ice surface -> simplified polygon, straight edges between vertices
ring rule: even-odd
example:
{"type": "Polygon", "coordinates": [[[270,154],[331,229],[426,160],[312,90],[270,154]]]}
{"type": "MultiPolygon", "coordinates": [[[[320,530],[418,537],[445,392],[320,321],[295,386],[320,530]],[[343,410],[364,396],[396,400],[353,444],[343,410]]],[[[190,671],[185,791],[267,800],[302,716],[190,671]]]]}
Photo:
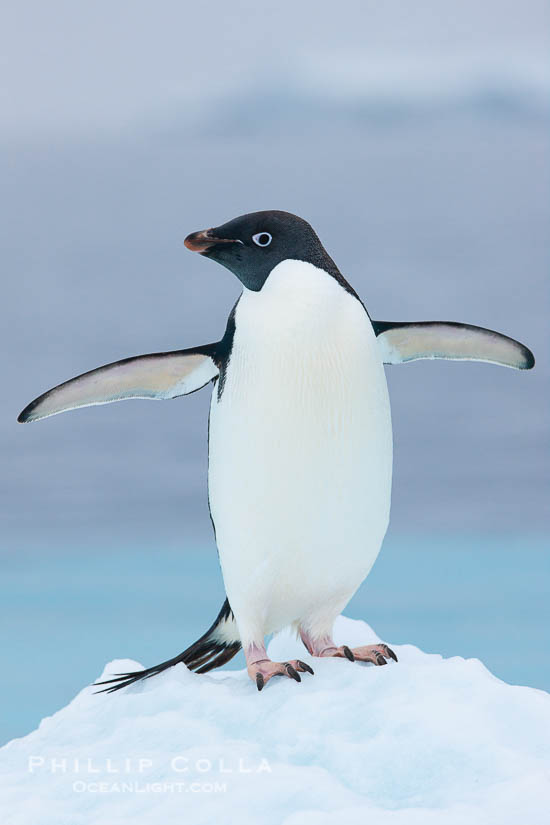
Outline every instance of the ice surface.
{"type": "MultiPolygon", "coordinates": [[[[314,665],[315,677],[304,674],[300,685],[286,678],[270,682],[260,695],[243,670],[196,676],[181,665],[137,687],[111,695],[96,695],[88,686],[66,707],[42,722],[37,730],[0,750],[1,796],[0,821],[16,825],[73,825],[210,824],[361,825],[439,824],[548,823],[550,804],[550,695],[536,689],[511,686],[495,678],[479,661],[424,653],[412,645],[394,646],[400,663],[378,668],[336,660],[312,660],[288,633],[273,639],[268,652],[277,659],[299,656],[314,665]]],[[[340,617],[335,628],[336,642],[354,645],[376,641],[375,633],[365,623],[340,617]]],[[[106,666],[103,676],[137,667],[133,660],[117,660],[106,666]]],[[[521,656],[521,650],[510,650],[511,656],[521,656]]]]}

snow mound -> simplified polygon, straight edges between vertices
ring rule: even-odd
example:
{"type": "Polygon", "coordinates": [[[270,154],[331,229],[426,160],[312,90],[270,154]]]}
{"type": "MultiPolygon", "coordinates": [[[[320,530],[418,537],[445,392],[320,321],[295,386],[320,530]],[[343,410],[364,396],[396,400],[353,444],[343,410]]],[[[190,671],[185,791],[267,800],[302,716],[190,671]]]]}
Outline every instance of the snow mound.
{"type": "MultiPolygon", "coordinates": [[[[426,654],[410,644],[395,648],[400,663],[377,668],[338,660],[311,660],[293,637],[285,632],[272,641],[269,654],[277,660],[298,656],[314,666],[315,677],[303,673],[301,685],[284,678],[270,682],[260,695],[243,670],[196,676],[181,665],[142,684],[109,696],[86,688],[66,707],[43,721],[35,732],[0,749],[2,794],[0,821],[16,825],[166,825],[183,822],[187,825],[272,825],[394,825],[547,823],[550,806],[550,695],[533,688],[509,686],[493,676],[480,661],[426,654]]],[[[336,642],[357,645],[377,640],[367,624],[341,617],[335,628],[336,642]]],[[[102,676],[139,667],[133,660],[119,660],[108,664],[102,676]]]]}

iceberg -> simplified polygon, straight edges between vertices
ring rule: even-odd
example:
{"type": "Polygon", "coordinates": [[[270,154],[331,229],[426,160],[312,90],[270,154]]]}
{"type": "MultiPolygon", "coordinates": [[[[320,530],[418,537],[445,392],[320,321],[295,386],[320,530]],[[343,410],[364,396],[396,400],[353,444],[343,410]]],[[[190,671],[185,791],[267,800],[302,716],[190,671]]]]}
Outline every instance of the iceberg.
{"type": "MultiPolygon", "coordinates": [[[[289,679],[272,680],[260,694],[244,670],[198,675],[179,665],[162,674],[112,695],[100,694],[91,685],[27,736],[12,741],[0,750],[1,786],[0,820],[11,825],[127,825],[185,823],[189,825],[282,825],[428,825],[548,823],[550,807],[550,695],[540,690],[506,684],[491,674],[479,660],[424,653],[412,645],[392,646],[400,661],[381,668],[334,659],[311,659],[289,631],[271,640],[269,655],[280,660],[298,656],[313,665],[316,675],[302,674],[301,685],[289,679]]],[[[352,646],[378,641],[375,632],[365,623],[340,616],[335,627],[335,642],[352,646]]],[[[97,678],[142,667],[138,663],[126,659],[110,662],[97,678]]]]}

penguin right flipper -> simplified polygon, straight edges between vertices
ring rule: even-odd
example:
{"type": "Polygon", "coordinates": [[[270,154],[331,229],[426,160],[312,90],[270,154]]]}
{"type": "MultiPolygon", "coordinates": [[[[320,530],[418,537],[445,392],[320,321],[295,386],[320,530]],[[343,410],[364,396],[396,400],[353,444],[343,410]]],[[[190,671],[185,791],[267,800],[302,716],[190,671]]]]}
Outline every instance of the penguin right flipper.
{"type": "Polygon", "coordinates": [[[398,364],[421,359],[436,359],[481,361],[519,369],[531,369],[535,362],[533,354],[528,348],[516,340],[495,331],[463,323],[439,321],[421,322],[400,322],[372,321],[384,364],[398,364]]]}
{"type": "Polygon", "coordinates": [[[54,387],[31,402],[17,417],[20,423],[31,422],[69,410],[94,405],[100,405],[131,398],[154,399],[169,399],[188,394],[200,389],[219,375],[216,353],[218,344],[210,344],[179,351],[150,354],[127,358],[92,370],[54,387]]]}

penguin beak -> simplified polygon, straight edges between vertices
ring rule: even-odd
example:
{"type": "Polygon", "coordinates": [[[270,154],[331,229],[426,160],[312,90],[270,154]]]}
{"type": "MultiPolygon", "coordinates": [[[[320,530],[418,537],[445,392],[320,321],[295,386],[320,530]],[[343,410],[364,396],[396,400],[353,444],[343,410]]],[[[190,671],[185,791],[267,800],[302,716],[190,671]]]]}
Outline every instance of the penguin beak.
{"type": "Polygon", "coordinates": [[[240,241],[233,239],[219,238],[212,234],[214,229],[209,229],[192,233],[185,238],[184,243],[189,250],[203,254],[216,245],[220,244],[241,243],[240,241]]]}

